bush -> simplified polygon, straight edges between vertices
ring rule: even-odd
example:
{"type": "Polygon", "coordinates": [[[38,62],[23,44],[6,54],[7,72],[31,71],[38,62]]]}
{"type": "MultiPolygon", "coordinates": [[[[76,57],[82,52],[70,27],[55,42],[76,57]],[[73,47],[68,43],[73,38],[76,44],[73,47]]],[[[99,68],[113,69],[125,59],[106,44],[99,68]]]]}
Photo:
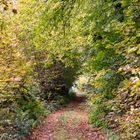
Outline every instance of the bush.
{"type": "Polygon", "coordinates": [[[58,103],[59,105],[63,105],[66,104],[66,100],[65,96],[57,95],[54,99],[54,101],[58,103]]]}
{"type": "Polygon", "coordinates": [[[107,127],[107,123],[104,118],[105,118],[105,113],[101,106],[100,105],[97,105],[93,107],[92,105],[92,109],[89,115],[90,123],[95,127],[101,127],[106,128],[107,127]]]}
{"type": "Polygon", "coordinates": [[[140,109],[136,109],[132,110],[127,114],[121,118],[117,118],[119,119],[120,127],[123,133],[121,133],[121,137],[123,140],[127,139],[128,140],[139,140],[140,138],[140,109]]]}
{"type": "Polygon", "coordinates": [[[19,98],[10,105],[12,106],[9,106],[6,108],[1,109],[1,116],[0,114],[1,122],[0,120],[1,128],[1,138],[4,139],[20,138],[24,136],[29,133],[30,130],[37,125],[42,117],[47,115],[49,112],[50,111],[46,110],[45,105],[37,99],[32,97],[28,97],[28,95],[26,98],[22,97],[19,98]]]}
{"type": "Polygon", "coordinates": [[[104,97],[98,94],[94,94],[91,98],[90,105],[91,110],[89,114],[90,123],[94,126],[96,127],[100,127],[107,128],[107,122],[105,120],[105,116],[108,110],[107,109],[106,105],[104,101],[104,97]]]}
{"type": "Polygon", "coordinates": [[[74,99],[76,97],[76,93],[73,91],[72,91],[68,93],[68,99],[74,99]]]}
{"type": "Polygon", "coordinates": [[[44,104],[37,99],[33,98],[34,99],[29,99],[27,96],[25,100],[22,96],[21,98],[17,99],[17,104],[19,108],[23,111],[27,111],[28,109],[29,113],[29,117],[35,119],[35,120],[39,118],[40,116],[45,115],[46,112],[47,114],[45,107],[45,105],[42,105],[44,104]]]}
{"type": "MultiPolygon", "coordinates": [[[[47,106],[47,110],[50,110],[52,112],[58,109],[59,108],[63,105],[64,105],[69,102],[69,100],[66,95],[64,96],[58,94],[54,94],[56,95],[51,99],[53,100],[48,101],[47,106]]],[[[51,95],[53,95],[52,93],[51,95]]]]}

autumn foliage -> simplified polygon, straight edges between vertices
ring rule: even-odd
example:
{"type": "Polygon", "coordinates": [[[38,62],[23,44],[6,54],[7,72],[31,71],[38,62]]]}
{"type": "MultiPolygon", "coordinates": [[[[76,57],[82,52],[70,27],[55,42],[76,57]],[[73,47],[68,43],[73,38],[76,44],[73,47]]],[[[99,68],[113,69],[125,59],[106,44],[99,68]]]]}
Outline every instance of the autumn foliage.
{"type": "Polygon", "coordinates": [[[0,50],[0,104],[0,138],[4,139],[9,137],[20,138],[29,133],[29,131],[39,123],[42,118],[55,109],[65,103],[70,99],[69,91],[75,81],[77,82],[80,89],[87,93],[89,98],[88,102],[91,110],[89,114],[90,123],[94,126],[111,130],[117,135],[116,139],[139,140],[140,138],[140,50],[140,4],[139,0],[111,0],[107,1],[103,0],[49,0],[45,1],[27,0],[12,1],[6,0],[0,1],[0,50]],[[81,75],[88,79],[85,84],[80,84],[78,79],[81,75]]]}

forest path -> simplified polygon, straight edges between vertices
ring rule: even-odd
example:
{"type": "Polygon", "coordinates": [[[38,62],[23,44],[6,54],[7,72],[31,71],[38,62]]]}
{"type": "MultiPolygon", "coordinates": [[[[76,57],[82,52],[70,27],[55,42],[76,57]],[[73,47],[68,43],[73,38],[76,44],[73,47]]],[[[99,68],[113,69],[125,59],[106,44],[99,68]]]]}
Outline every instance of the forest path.
{"type": "Polygon", "coordinates": [[[105,134],[104,134],[97,128],[91,128],[88,122],[88,110],[86,107],[86,96],[81,95],[77,95],[74,100],[73,100],[68,104],[64,107],[63,107],[49,115],[42,123],[39,127],[34,130],[33,130],[32,134],[25,140],[106,140],[105,134]]]}

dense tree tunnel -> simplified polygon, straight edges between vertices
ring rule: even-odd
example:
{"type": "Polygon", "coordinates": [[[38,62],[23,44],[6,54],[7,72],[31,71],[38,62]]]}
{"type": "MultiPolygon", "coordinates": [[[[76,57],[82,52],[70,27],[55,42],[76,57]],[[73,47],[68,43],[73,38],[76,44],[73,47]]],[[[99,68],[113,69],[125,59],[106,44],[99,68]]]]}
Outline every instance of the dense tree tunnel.
{"type": "MultiPolygon", "coordinates": [[[[75,82],[79,93],[86,93],[87,99],[84,106],[89,109],[87,114],[85,115],[92,127],[96,127],[106,131],[100,135],[104,140],[107,136],[109,139],[136,140],[140,139],[140,68],[140,1],[138,0],[60,0],[49,0],[45,1],[41,0],[1,0],[0,3],[0,88],[0,139],[4,140],[21,139],[30,133],[33,129],[37,127],[44,116],[47,120],[47,116],[57,110],[59,114],[64,109],[69,110],[69,102],[75,105],[75,96],[75,92],[70,90],[75,82]],[[64,108],[65,104],[68,108],[64,108]]],[[[81,105],[79,103],[78,106],[73,106],[76,112],[81,105]]],[[[85,132],[83,132],[85,137],[85,132]]]]}

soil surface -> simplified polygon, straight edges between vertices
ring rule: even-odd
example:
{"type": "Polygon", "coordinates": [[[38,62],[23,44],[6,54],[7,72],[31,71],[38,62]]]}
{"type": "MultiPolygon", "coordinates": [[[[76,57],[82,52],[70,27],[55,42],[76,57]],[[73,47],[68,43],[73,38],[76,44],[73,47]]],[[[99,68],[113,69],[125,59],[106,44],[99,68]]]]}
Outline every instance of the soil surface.
{"type": "Polygon", "coordinates": [[[86,107],[86,97],[84,96],[78,96],[73,100],[69,103],[69,104],[64,107],[63,107],[49,115],[42,123],[39,127],[34,129],[30,136],[27,137],[26,140],[107,140],[105,134],[98,128],[93,128],[89,125],[88,120],[88,110],[86,107]]]}

